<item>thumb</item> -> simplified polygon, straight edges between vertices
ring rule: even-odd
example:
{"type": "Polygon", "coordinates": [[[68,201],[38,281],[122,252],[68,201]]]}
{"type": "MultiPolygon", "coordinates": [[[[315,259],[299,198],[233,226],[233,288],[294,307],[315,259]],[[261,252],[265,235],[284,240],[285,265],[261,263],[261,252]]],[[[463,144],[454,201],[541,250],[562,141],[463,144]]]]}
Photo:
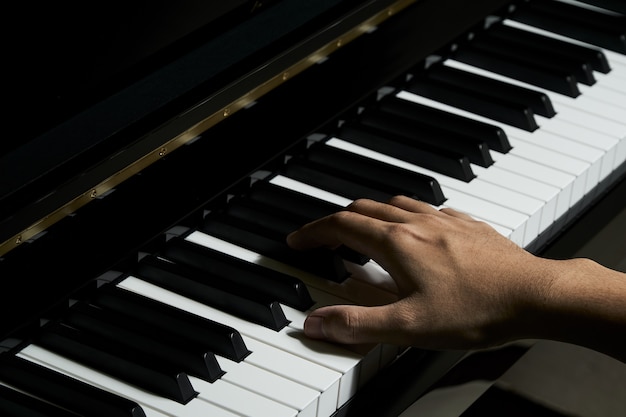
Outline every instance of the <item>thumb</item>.
{"type": "Polygon", "coordinates": [[[369,307],[346,305],[338,305],[322,307],[311,312],[305,321],[304,326],[305,335],[314,339],[321,339],[344,344],[354,344],[387,342],[390,336],[397,333],[393,327],[398,327],[397,316],[395,320],[392,311],[392,305],[369,307]]]}

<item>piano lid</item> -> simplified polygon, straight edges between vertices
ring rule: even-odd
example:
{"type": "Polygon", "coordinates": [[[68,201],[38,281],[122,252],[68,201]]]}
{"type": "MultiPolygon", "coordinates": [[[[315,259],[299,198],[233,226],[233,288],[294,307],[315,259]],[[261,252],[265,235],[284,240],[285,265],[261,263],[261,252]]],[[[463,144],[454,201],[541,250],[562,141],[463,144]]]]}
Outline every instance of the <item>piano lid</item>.
{"type": "Polygon", "coordinates": [[[263,94],[364,31],[415,0],[271,0],[203,1],[182,0],[177,2],[155,1],[93,3],[69,2],[19,2],[11,5],[10,15],[19,22],[5,61],[10,63],[8,110],[5,117],[5,138],[0,153],[0,256],[119,183],[263,94]]]}

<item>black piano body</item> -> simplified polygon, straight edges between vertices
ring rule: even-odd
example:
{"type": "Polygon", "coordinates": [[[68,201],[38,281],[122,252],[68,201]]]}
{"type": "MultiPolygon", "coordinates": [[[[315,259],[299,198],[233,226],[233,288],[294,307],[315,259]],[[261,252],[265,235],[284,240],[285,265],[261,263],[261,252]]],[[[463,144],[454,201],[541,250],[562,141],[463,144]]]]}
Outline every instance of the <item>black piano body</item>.
{"type": "MultiPolygon", "coordinates": [[[[51,29],[62,27],[58,38],[51,37],[40,52],[51,68],[50,77],[36,75],[47,68],[32,51],[19,51],[26,68],[19,68],[13,79],[32,83],[19,85],[14,114],[10,113],[8,143],[0,157],[0,245],[0,305],[2,309],[0,334],[5,350],[11,351],[10,341],[28,341],[36,337],[42,323],[62,316],[71,303],[97,291],[98,278],[110,270],[125,271],[135,267],[140,254],[157,252],[165,243],[165,232],[177,224],[195,228],[207,211],[222,208],[230,197],[246,191],[250,185],[250,175],[258,171],[279,172],[287,155],[296,154],[307,145],[308,136],[356,116],[359,109],[376,100],[380,87],[399,85],[408,71],[432,56],[446,56],[471,39],[466,33],[484,31],[486,16],[510,14],[514,2],[499,0],[476,2],[470,5],[456,0],[330,0],[317,2],[277,1],[233,1],[227,6],[186,4],[178,11],[161,4],[150,14],[139,6],[120,19],[120,33],[103,33],[122,10],[90,10],[79,24],[64,10],[48,10],[33,27],[40,27],[42,40],[51,29]],[[58,56],[48,48],[68,39],[81,41],[76,50],[66,50],[58,56]],[[94,36],[92,43],[75,31],[81,29],[94,36]],[[64,90],[51,88],[46,82],[62,82],[64,90]],[[92,72],[81,72],[81,62],[91,65],[92,72]],[[133,36],[144,41],[137,44],[123,42],[133,36]],[[167,26],[159,13],[169,16],[173,26],[167,26]],[[116,66],[106,60],[119,59],[116,66]],[[68,63],[73,71],[64,72],[68,63]]],[[[364,409],[381,411],[375,415],[396,415],[422,393],[460,357],[460,353],[414,351],[404,356],[413,366],[392,366],[378,378],[403,382],[408,389],[393,392],[394,404],[377,405],[368,394],[369,385],[336,415],[356,415],[364,409]]],[[[559,221],[557,228],[531,250],[568,257],[581,242],[560,239],[565,232],[584,237],[590,226],[599,227],[623,208],[624,170],[623,163],[583,203],[559,221]]]]}

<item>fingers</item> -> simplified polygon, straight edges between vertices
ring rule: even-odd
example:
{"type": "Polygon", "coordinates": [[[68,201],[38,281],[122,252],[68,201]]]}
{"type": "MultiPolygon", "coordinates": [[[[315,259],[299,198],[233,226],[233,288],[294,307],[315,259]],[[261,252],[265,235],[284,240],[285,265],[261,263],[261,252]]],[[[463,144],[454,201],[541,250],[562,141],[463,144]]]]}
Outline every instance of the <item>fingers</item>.
{"type": "MultiPolygon", "coordinates": [[[[430,205],[405,196],[394,196],[388,203],[392,205],[414,213],[426,213],[435,214],[437,210],[430,205]]],[[[475,220],[473,217],[467,214],[448,207],[444,207],[439,210],[439,213],[443,213],[450,216],[468,220],[475,220]]]]}
{"type": "Polygon", "coordinates": [[[412,216],[418,213],[425,213],[438,214],[437,210],[426,203],[402,196],[398,196],[391,199],[388,204],[366,199],[360,199],[355,201],[344,210],[305,225],[287,237],[287,242],[293,249],[308,249],[321,246],[335,247],[344,244],[367,255],[371,255],[368,248],[375,247],[375,242],[378,237],[382,236],[385,223],[397,223],[408,222],[412,216]]]}
{"type": "Polygon", "coordinates": [[[321,339],[344,344],[353,344],[376,343],[382,342],[400,344],[406,344],[406,331],[401,330],[402,314],[398,314],[396,303],[390,305],[373,307],[367,307],[347,305],[342,305],[323,307],[312,312],[306,320],[304,326],[305,333],[309,338],[321,339]]]}
{"type": "Polygon", "coordinates": [[[380,229],[384,226],[383,221],[357,213],[349,211],[342,211],[307,224],[287,236],[287,242],[292,248],[301,250],[324,246],[333,248],[343,244],[366,255],[372,257],[381,235],[380,229]]]}
{"type": "Polygon", "coordinates": [[[467,220],[475,220],[473,217],[465,213],[460,212],[451,208],[443,208],[439,210],[441,212],[451,216],[467,220]]]}
{"type": "Polygon", "coordinates": [[[406,196],[399,195],[393,197],[389,200],[389,204],[402,209],[408,212],[417,213],[436,214],[438,210],[429,204],[406,196]]]}
{"type": "Polygon", "coordinates": [[[388,203],[383,203],[371,200],[363,199],[356,200],[346,208],[347,210],[371,217],[390,222],[407,222],[414,213],[436,214],[437,210],[427,203],[404,196],[399,195],[391,198],[388,203]]]}

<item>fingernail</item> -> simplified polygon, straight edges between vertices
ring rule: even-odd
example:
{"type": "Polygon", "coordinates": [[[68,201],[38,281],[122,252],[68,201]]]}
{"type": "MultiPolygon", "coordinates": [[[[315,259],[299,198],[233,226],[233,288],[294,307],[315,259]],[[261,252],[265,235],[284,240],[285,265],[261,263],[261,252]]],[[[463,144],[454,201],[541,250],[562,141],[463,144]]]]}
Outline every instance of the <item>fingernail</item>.
{"type": "Polygon", "coordinates": [[[304,325],[304,329],[305,333],[308,337],[320,339],[325,338],[325,334],[323,329],[323,325],[324,319],[322,316],[309,316],[305,321],[304,325]]]}

